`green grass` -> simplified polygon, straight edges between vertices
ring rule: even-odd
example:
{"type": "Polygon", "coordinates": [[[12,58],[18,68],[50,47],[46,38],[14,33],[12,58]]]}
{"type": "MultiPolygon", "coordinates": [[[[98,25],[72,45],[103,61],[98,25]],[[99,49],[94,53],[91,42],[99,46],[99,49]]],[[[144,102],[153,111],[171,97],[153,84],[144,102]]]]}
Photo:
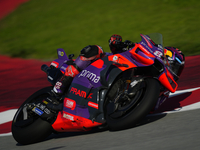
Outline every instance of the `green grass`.
{"type": "Polygon", "coordinates": [[[200,54],[200,1],[198,0],[122,0],[77,0],[73,1],[65,0],[61,0],[57,1],[53,0],[31,0],[28,2],[23,4],[15,11],[4,19],[0,21],[0,54],[8,55],[14,57],[33,58],[47,60],[53,59],[57,57],[56,48],[64,48],[67,54],[74,53],[77,57],[82,48],[90,44],[97,44],[103,47],[104,51],[109,51],[108,40],[112,34],[120,34],[124,40],[128,39],[138,43],[141,39],[139,34],[147,34],[157,32],[163,34],[165,46],[172,46],[177,47],[185,53],[186,56],[200,54]]]}

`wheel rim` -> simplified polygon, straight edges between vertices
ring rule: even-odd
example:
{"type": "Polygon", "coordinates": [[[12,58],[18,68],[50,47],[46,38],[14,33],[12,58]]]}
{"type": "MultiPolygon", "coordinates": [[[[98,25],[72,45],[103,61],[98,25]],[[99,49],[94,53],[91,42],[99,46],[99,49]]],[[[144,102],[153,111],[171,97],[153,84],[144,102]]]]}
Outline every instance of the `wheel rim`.
{"type": "Polygon", "coordinates": [[[145,91],[145,84],[144,79],[143,81],[136,85],[132,90],[135,90],[133,91],[129,91],[129,93],[126,93],[124,89],[124,84],[123,86],[118,88],[118,93],[114,100],[109,103],[112,105],[114,105],[114,109],[113,111],[108,113],[108,116],[113,119],[118,119],[125,116],[126,115],[137,106],[140,102],[143,96],[143,94],[145,91]],[[130,92],[134,92],[134,95],[130,95],[130,92]]]}

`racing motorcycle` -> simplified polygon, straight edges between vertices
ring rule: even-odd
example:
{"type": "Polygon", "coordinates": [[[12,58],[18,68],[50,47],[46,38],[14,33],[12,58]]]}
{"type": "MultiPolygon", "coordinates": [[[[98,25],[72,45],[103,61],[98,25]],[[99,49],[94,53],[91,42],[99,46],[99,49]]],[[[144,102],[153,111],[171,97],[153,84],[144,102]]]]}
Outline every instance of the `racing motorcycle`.
{"type": "Polygon", "coordinates": [[[50,66],[42,65],[41,69],[47,73],[47,79],[53,85],[50,87],[46,87],[38,91],[32,95],[23,103],[14,116],[12,124],[12,134],[15,140],[21,144],[29,144],[41,141],[54,132],[73,132],[88,131],[95,127],[99,127],[100,128],[106,126],[111,130],[116,130],[125,129],[134,126],[153,110],[159,107],[163,101],[163,95],[167,92],[175,92],[178,86],[171,71],[168,66],[163,52],[162,35],[158,33],[157,34],[147,35],[141,34],[142,41],[136,44],[132,47],[121,53],[116,54],[106,53],[105,57],[96,60],[78,74],[73,80],[68,90],[60,98],[54,99],[51,98],[51,91],[56,82],[60,79],[69,64],[74,61],[73,58],[73,54],[67,56],[63,49],[57,49],[58,59],[53,60],[50,66]]]}

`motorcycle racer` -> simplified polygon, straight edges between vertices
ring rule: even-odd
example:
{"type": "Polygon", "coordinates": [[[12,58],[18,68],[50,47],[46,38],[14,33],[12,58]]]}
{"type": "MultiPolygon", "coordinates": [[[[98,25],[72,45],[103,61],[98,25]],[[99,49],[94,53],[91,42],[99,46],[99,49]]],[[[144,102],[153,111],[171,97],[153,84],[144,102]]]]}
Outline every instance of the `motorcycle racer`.
{"type": "Polygon", "coordinates": [[[135,44],[132,42],[128,40],[124,40],[126,41],[122,42],[122,37],[120,35],[114,34],[113,34],[108,41],[109,42],[109,46],[112,53],[114,54],[122,52],[127,50],[132,47],[134,47],[135,44]]]}
{"type": "MultiPolygon", "coordinates": [[[[73,63],[68,66],[64,74],[59,81],[57,81],[53,89],[53,93],[54,93],[57,95],[61,95],[66,91],[64,90],[68,89],[73,79],[76,75],[90,64],[97,59],[102,58],[105,54],[102,48],[98,45],[89,45],[87,46],[81,50],[80,54],[73,63]]],[[[113,54],[122,52],[127,50],[127,48],[135,46],[133,45],[135,44],[128,40],[122,42],[122,37],[119,35],[115,34],[111,36],[109,40],[109,47],[113,54]]]]}
{"type": "MultiPolygon", "coordinates": [[[[165,47],[164,50],[164,54],[167,60],[167,63],[166,63],[171,72],[173,73],[175,81],[177,81],[179,78],[184,68],[185,61],[185,57],[183,53],[177,48],[173,47],[165,47]]],[[[112,35],[108,42],[109,42],[109,45],[110,49],[112,52],[114,54],[122,52],[128,50],[127,47],[129,48],[134,47],[135,44],[132,42],[128,40],[124,40],[126,41],[122,42],[122,37],[119,35],[115,34],[113,35],[112,35]]]]}
{"type": "MultiPolygon", "coordinates": [[[[61,95],[66,91],[64,90],[68,89],[74,77],[81,71],[97,59],[104,57],[105,54],[101,46],[97,45],[88,45],[81,50],[80,54],[73,63],[72,63],[67,67],[65,72],[61,79],[57,81],[53,89],[53,93],[55,93],[55,95],[61,95]]],[[[164,50],[164,54],[167,60],[167,66],[174,76],[174,79],[177,81],[184,67],[184,62],[185,60],[184,55],[178,48],[170,47],[165,47],[164,50]]],[[[129,40],[124,40],[126,41],[122,42],[122,36],[121,36],[117,34],[113,34],[108,41],[110,49],[113,54],[120,53],[128,50],[129,48],[134,47],[135,44],[129,40]]]]}
{"type": "Polygon", "coordinates": [[[175,81],[177,81],[179,78],[184,68],[185,62],[185,57],[183,53],[177,48],[173,47],[165,47],[164,50],[164,54],[167,59],[167,65],[169,70],[173,73],[175,81]]]}
{"type": "Polygon", "coordinates": [[[145,35],[141,34],[142,41],[138,43],[133,43],[129,41],[123,42],[121,36],[117,35],[113,35],[109,40],[109,45],[112,53],[104,53],[101,47],[97,45],[90,45],[82,49],[80,54],[76,60],[72,59],[73,55],[67,56],[63,49],[57,49],[58,58],[53,61],[49,67],[45,64],[41,66],[41,70],[47,74],[48,81],[54,86],[53,91],[51,86],[46,87],[32,94],[20,107],[13,118],[12,125],[12,134],[15,140],[21,144],[28,144],[40,141],[49,136],[52,132],[87,131],[95,127],[103,128],[107,127],[112,130],[119,130],[128,128],[138,124],[144,117],[150,113],[156,113],[157,108],[167,99],[167,95],[171,92],[175,92],[178,86],[177,81],[181,73],[184,66],[184,56],[178,49],[171,47],[167,47],[163,48],[163,39],[160,33],[149,35],[145,35]],[[90,65],[94,60],[95,62],[90,65]],[[72,87],[69,89],[69,85],[72,87]],[[69,90],[68,92],[64,91],[69,90]]]}

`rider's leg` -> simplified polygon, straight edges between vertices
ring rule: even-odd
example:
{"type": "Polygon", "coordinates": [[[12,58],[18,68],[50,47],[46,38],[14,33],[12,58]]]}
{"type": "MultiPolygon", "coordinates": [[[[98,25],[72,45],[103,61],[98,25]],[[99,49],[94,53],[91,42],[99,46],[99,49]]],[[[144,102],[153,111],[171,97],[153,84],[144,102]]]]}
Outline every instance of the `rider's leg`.
{"type": "Polygon", "coordinates": [[[65,91],[66,90],[68,89],[73,79],[79,72],[78,69],[74,66],[76,65],[69,65],[66,69],[65,73],[59,81],[57,81],[53,89],[53,92],[59,95],[62,95],[65,91]]]}

